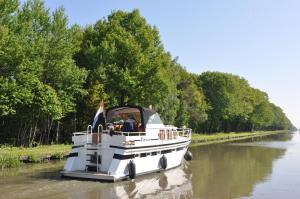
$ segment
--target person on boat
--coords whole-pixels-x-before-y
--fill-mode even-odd
[[[122,127],[124,127],[124,131],[127,132],[134,132],[135,128],[135,125],[136,121],[133,115],[129,115],[127,120],[124,122],[124,126]]]

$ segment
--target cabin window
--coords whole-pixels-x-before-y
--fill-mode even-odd
[[[107,127],[108,129],[112,129],[116,131],[131,132],[139,132],[143,131],[142,124],[141,111],[137,108],[125,107],[121,107],[109,111],[107,114]]]
[[[141,152],[140,157],[146,157],[147,155],[147,153],[142,153]]]
[[[173,150],[164,150],[160,152],[162,153],[161,154],[171,153]]]
[[[157,152],[152,152],[151,155],[153,156],[157,155]]]

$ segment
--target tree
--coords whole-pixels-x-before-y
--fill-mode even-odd
[[[176,125],[181,126],[188,126],[192,128],[195,132],[200,132],[201,124],[207,119],[207,115],[206,111],[207,111],[209,107],[205,101],[205,98],[201,88],[197,87],[195,83],[195,75],[189,73],[183,68],[177,64],[177,71],[178,75],[177,84],[178,93],[179,93],[178,97],[180,101],[180,106],[177,113],[176,120]]]
[[[111,14],[105,20],[100,20],[92,27],[88,27],[84,32],[81,51],[77,55],[77,63],[82,67],[89,69],[88,85],[92,85],[97,81],[104,85],[104,90],[108,95],[108,105],[115,105],[134,104],[144,106],[152,105],[157,108],[162,110],[160,104],[171,104],[165,100],[173,97],[170,94],[172,90],[172,83],[170,83],[170,78],[165,78],[164,68],[171,68],[172,61],[168,53],[165,53],[156,28],[149,25],[143,17],[141,17],[138,9],[131,12],[116,11]],[[165,116],[162,111],[163,119],[171,120],[166,114]]]
[[[252,111],[252,107],[250,103],[248,92],[249,92],[250,87],[247,81],[243,79],[238,76],[230,74],[217,72],[204,72],[199,76],[197,80],[197,84],[203,91],[208,103],[211,108],[208,112],[208,120],[206,124],[206,131],[210,133],[218,131],[227,131],[239,128],[236,126],[232,126],[236,123],[240,124],[240,121],[248,120],[249,113]]]
[[[16,134],[16,139],[14,142],[20,144],[30,144],[34,141],[50,142],[50,135],[53,128],[53,121],[59,120],[71,112],[75,110],[76,97],[84,93],[82,85],[85,80],[86,74],[84,69],[79,69],[75,64],[73,56],[79,49],[80,40],[78,40],[78,35],[74,34],[76,27],[68,28],[67,19],[64,15],[63,9],[56,10],[51,16],[48,9],[45,8],[43,2],[38,0],[25,2],[21,9],[17,9],[19,5],[13,0],[1,2],[3,11],[1,12],[0,39],[0,64],[1,68],[0,79],[0,99],[4,101],[0,108],[1,117],[9,124],[5,131]],[[14,128],[11,127],[13,123]]]
[[[269,129],[274,130],[294,130],[296,129],[291,122],[286,116],[280,107],[276,106],[275,104],[271,103],[270,106],[271,104],[272,111],[274,115],[274,118],[270,126],[269,125]]]
[[[257,89],[252,89],[253,101],[252,101],[254,109],[252,113],[250,115],[250,122],[251,130],[258,130],[263,129],[267,127],[271,124],[274,119],[274,116],[273,111],[268,99],[268,95],[264,92],[261,91]]]
[[[42,0],[28,0],[21,7],[17,0],[0,0],[0,114],[1,142],[22,145],[31,145],[35,142],[46,143],[53,141],[59,141],[59,135],[66,133],[69,138],[69,133],[79,128],[85,128],[90,123],[100,99],[105,100],[106,106],[133,104],[146,107],[152,105],[155,110],[159,112],[164,123],[191,127],[194,131],[213,133],[221,131],[264,130],[291,129],[295,128],[280,108],[269,102],[267,94],[257,89],[251,88],[246,80],[238,76],[226,73],[216,72],[205,72],[200,75],[190,73],[177,62],[178,58],[173,59],[170,53],[166,52],[160,39],[158,30],[147,23],[137,9],[131,12],[117,11],[112,12],[107,18],[100,20],[95,24],[82,28],[76,25],[69,26],[62,7],[52,13],[46,8]]]

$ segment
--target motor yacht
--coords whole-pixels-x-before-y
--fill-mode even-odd
[[[121,106],[108,109],[102,112],[95,126],[95,119],[93,125],[88,126],[86,131],[73,133],[72,140],[72,150],[68,157],[61,175],[69,177],[91,179],[109,181],[115,181],[123,179],[134,179],[136,176],[169,169],[180,166],[183,160],[192,160],[192,154],[188,151],[188,147],[191,141],[191,136],[192,130],[189,128],[178,128],[172,125],[164,125],[158,113],[151,109],[137,106]]]

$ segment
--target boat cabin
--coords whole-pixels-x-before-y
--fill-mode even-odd
[[[88,126],[87,131],[73,133],[72,142],[77,143],[84,144],[84,142],[94,145],[104,142],[105,143],[113,142],[124,143],[137,144],[138,141],[153,140],[167,141],[176,140],[180,136],[189,137],[191,133],[191,129],[183,129],[170,125],[164,125],[158,113],[151,109],[141,107],[137,106],[120,106],[107,109],[98,120],[94,129],[91,125]],[[83,136],[86,135],[86,140]]]
[[[107,130],[117,132],[145,132],[146,130],[147,125],[151,124],[162,125],[163,125],[163,123],[160,118],[158,114],[158,113],[151,109],[139,107],[137,106],[122,106],[118,107],[114,107],[107,110],[106,109],[105,118],[105,122],[100,122],[103,126],[105,130]]]

